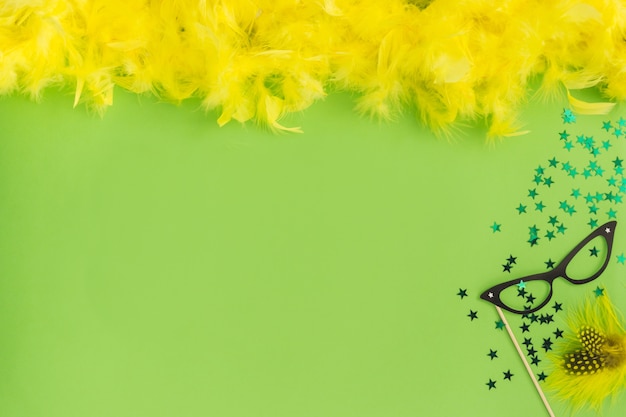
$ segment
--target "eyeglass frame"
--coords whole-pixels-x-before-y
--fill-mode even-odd
[[[553,294],[553,281],[559,278],[564,278],[569,282],[576,285],[585,284],[598,278],[605,270],[610,260],[611,255],[615,229],[617,225],[617,221],[610,221],[599,227],[590,234],[575,247],[569,253],[557,266],[550,270],[545,272],[530,275],[517,279],[510,280],[491,287],[480,295],[480,298],[496,305],[503,309],[516,314],[529,314],[539,310],[548,304]],[[571,261],[587,244],[598,236],[604,237],[607,243],[608,252],[605,260],[601,268],[594,273],[591,277],[580,280],[574,279],[568,276],[566,271],[567,267]],[[500,295],[503,291],[514,285],[518,285],[521,282],[530,282],[533,281],[543,281],[549,284],[550,290],[548,295],[542,303],[530,309],[520,310],[515,309],[508,306],[501,300]]]

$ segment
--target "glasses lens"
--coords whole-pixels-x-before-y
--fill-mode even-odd
[[[590,278],[600,271],[605,262],[608,255],[608,247],[606,239],[602,236],[597,236],[588,243],[580,250],[575,255],[573,259],[568,264],[566,268],[566,275],[571,279],[576,281],[581,280],[585,280]]]
[[[549,296],[550,290],[550,284],[545,281],[540,280],[525,282],[522,280],[519,284],[515,284],[504,289],[500,294],[501,301],[510,308],[519,311],[524,311],[532,309],[540,304]]]

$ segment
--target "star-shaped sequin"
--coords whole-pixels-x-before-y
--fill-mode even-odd
[[[603,296],[604,294],[604,289],[599,287],[595,287],[597,288],[594,291],[596,297]]]
[[[540,372],[542,373],[537,374],[537,377],[539,382],[544,381],[545,381],[548,375],[547,376],[544,372]]]
[[[467,316],[469,317],[471,321],[478,318],[477,313],[477,311],[470,310],[470,312]]]
[[[542,347],[546,353],[552,349],[552,345],[553,343],[550,338],[544,338],[543,341]]]
[[[462,299],[467,296],[467,289],[463,289],[459,288],[459,292],[456,294]]]
[[[489,379],[489,381],[484,385],[487,385],[489,390],[494,389],[496,389],[496,381]]]
[[[492,361],[494,358],[498,358],[497,354],[497,350],[494,350],[490,349],[490,352],[486,355],[489,356]]]
[[[503,371],[504,377],[502,377],[506,380],[512,381],[511,380],[511,378],[515,375],[513,374],[512,374],[510,370],[508,370],[504,372]]]

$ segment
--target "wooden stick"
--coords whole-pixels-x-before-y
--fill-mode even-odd
[[[501,319],[505,326],[510,338],[515,346],[516,349],[525,366],[526,369],[532,380],[534,385],[540,396],[550,416],[551,417],[555,417],[553,412],[546,398],[544,393],[539,384],[532,370],[513,333],[500,307],[496,305],[495,307]]]

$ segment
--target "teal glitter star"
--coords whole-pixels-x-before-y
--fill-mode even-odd
[[[555,235],[554,231],[550,230],[546,232],[545,236],[550,242],[554,237],[555,239]]]
[[[617,157],[616,158],[616,159],[612,161],[614,165],[614,167],[621,167],[622,165],[623,160],[622,160]]]
[[[557,167],[557,166],[559,162],[554,156],[552,159],[548,160],[550,168],[551,167]]]
[[[589,169],[584,169],[582,174],[585,178],[586,179],[590,178],[591,176],[591,170]]]
[[[590,220],[587,224],[591,227],[590,228],[594,229],[598,227],[598,220],[596,219],[590,218]]]
[[[547,259],[549,260],[545,262],[547,269],[551,269],[554,268],[555,264],[555,262],[550,259]]]
[[[596,297],[603,296],[604,294],[604,289],[598,286],[593,292],[595,293]]]
[[[573,197],[576,199],[581,196],[581,194],[580,189],[573,189],[571,195]]]
[[[515,209],[517,210],[519,214],[526,213],[526,206],[525,206],[520,203],[520,205]]]
[[[598,207],[594,204],[593,204],[587,208],[589,208],[589,213],[592,214],[597,214],[598,210]]]
[[[500,329],[501,330],[505,328],[505,323],[501,320],[499,320],[495,322],[496,326],[496,329]]]
[[[553,226],[554,226],[558,223],[558,219],[557,216],[549,216],[549,221],[547,222]]]
[[[598,257],[599,250],[594,246],[593,248],[589,249],[590,253],[590,256]]]
[[[565,129],[564,131],[559,133],[560,139],[561,140],[567,140],[570,135]]]
[[[529,192],[528,196],[534,199],[535,197],[539,195],[540,194],[536,191],[536,187],[535,189],[530,189],[528,190]]]
[[[499,224],[494,221],[493,225],[490,226],[493,232],[493,233],[500,232],[501,230],[501,224]]]
[[[535,210],[538,211],[542,212],[545,207],[546,207],[543,203],[542,201],[538,203],[535,203]]]
[[[545,177],[543,181],[544,185],[548,186],[550,188],[553,183],[554,185],[554,182],[551,177]]]
[[[487,385],[489,390],[494,389],[496,389],[496,381],[489,379],[489,381],[484,385]]]
[[[607,140],[602,142],[602,147],[606,150],[610,150],[608,149],[612,146],[610,142]]]
[[[526,288],[526,283],[522,280],[520,280],[520,281],[517,285],[519,289],[523,289]]]
[[[459,288],[459,292],[456,294],[462,299],[467,296],[467,289],[463,289]]]
[[[602,129],[606,130],[608,133],[612,127],[611,122],[609,121],[605,122],[603,122],[603,124]]]
[[[567,229],[562,222],[558,227],[557,225],[557,233],[559,233],[564,234]]]
[[[538,381],[540,382],[545,381],[548,375],[547,375],[542,371],[541,373],[537,374]]]
[[[625,264],[626,260],[626,255],[625,257],[624,253],[620,253],[622,254],[616,256],[617,260],[617,262],[623,265]]]
[[[616,211],[611,208],[607,213],[609,219],[615,219],[616,217]]]
[[[571,148],[572,150],[574,146],[572,142],[570,141],[566,141],[564,146],[564,150],[565,149],[569,151],[571,151]]]
[[[562,116],[563,121],[567,124],[571,124],[576,122],[576,117],[570,109],[564,109]]]

